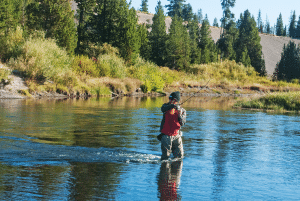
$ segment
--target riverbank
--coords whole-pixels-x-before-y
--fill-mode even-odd
[[[180,91],[183,97],[187,97],[193,95],[197,97],[255,97],[264,95],[266,93],[258,88],[250,87],[234,87],[214,86],[213,84],[206,86],[200,85],[196,86],[185,85],[187,86],[169,86],[164,88],[162,92],[151,92],[143,93],[141,88],[139,87],[135,89],[130,92],[125,93],[121,90],[117,90],[111,91],[111,95],[98,94],[95,95],[87,93],[77,94],[63,94],[51,91],[52,92],[42,91],[35,91],[30,93],[28,92],[29,88],[26,84],[24,80],[20,75],[12,74],[5,80],[5,84],[0,87],[0,99],[19,99],[32,98],[36,99],[43,98],[74,98],[83,97],[85,98],[98,96],[115,97],[121,97],[125,96],[134,97],[140,97],[149,96],[153,97],[162,96],[167,96],[173,91]]]
[[[280,92],[264,95],[266,96],[259,97],[254,99],[238,101],[234,106],[235,108],[246,109],[257,110],[261,110],[269,112],[288,112],[299,113],[300,109],[300,93],[299,91],[297,92]]]

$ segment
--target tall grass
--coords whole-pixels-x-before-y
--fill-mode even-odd
[[[144,61],[145,60],[139,59],[138,59],[135,65],[132,66],[128,69],[128,73],[131,77],[139,79],[143,82],[142,88],[143,92],[158,91],[163,89],[165,85],[165,82],[163,74],[159,67],[152,63]]]
[[[23,73],[26,78],[35,80],[41,82],[48,80],[52,81],[58,84],[69,85],[76,85],[77,80],[75,76],[70,67],[71,60],[66,51],[60,48],[56,45],[55,41],[51,39],[46,39],[38,38],[36,39],[30,39],[23,44],[21,54],[15,59],[11,59],[8,63],[10,67]]]
[[[236,106],[244,108],[266,109],[277,110],[300,111],[300,92],[282,92],[278,93],[274,93],[261,97],[260,98],[248,101],[243,101],[236,103],[235,107]]]

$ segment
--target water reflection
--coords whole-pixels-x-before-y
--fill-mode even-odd
[[[159,193],[158,198],[163,201],[177,200],[181,200],[181,196],[178,192],[178,187],[179,189],[181,175],[183,163],[182,160],[177,160],[179,161],[174,161],[170,162],[170,161],[166,162],[162,162],[158,176],[158,191]]]

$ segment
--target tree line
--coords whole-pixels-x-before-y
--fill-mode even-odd
[[[77,8],[75,15],[70,6],[70,0],[3,0],[0,10],[0,33],[3,38],[9,30],[20,26],[28,37],[33,35],[42,30],[47,38],[55,38],[59,46],[65,48],[69,54],[76,54],[93,56],[97,53],[97,48],[106,43],[118,48],[120,56],[129,64],[133,64],[139,56],[160,66],[166,66],[176,70],[187,70],[192,64],[203,64],[228,59],[243,63],[246,67],[252,65],[260,75],[266,75],[265,62],[262,56],[259,33],[263,25],[260,20],[256,21],[248,10],[240,14],[240,18],[236,21],[234,15],[230,10],[235,4],[235,0],[222,0],[223,17],[221,21],[221,38],[217,41],[213,41],[210,35],[210,24],[206,13],[204,18],[201,9],[194,13],[190,4],[185,4],[185,0],[168,0],[169,4],[165,6],[168,10],[166,14],[172,18],[170,29],[166,30],[164,10],[160,0],[158,1],[153,18],[153,23],[150,27],[144,24],[139,24],[135,9],[130,7],[126,0],[75,0]],[[142,0],[140,11],[148,12],[148,0]],[[289,33],[297,33],[296,21],[289,27]],[[2,61],[14,55],[1,55]],[[219,26],[216,17],[212,26]]]

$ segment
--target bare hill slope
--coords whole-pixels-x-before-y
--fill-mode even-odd
[[[296,44],[300,44],[300,40],[294,39],[292,39],[288,37],[282,37],[266,34],[260,34],[263,55],[265,60],[266,68],[268,75],[272,75],[276,66],[277,62],[281,61],[280,60],[284,44],[286,44],[287,45],[290,40],[294,41]],[[153,14],[147,14],[139,12],[137,14],[139,18],[138,24],[139,23],[141,23],[152,24],[152,20]],[[212,40],[213,39],[216,43],[220,36],[220,28],[216,27],[210,27]],[[171,22],[171,18],[167,17],[165,21],[166,22],[167,30],[170,26]]]

